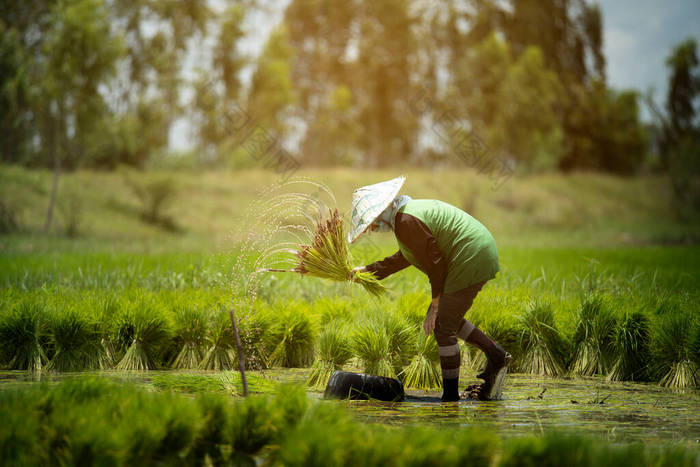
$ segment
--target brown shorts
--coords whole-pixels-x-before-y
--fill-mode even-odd
[[[455,292],[443,295],[440,299],[434,333],[439,346],[447,346],[457,344],[457,340],[456,335],[463,322],[464,315],[471,307],[475,298],[487,281],[483,281]]]

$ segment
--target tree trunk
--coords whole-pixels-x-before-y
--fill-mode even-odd
[[[54,207],[56,200],[61,168],[60,152],[58,146],[58,141],[55,120],[51,124],[51,138],[50,147],[52,152],[54,163],[53,181],[50,199],[44,226],[43,229],[44,233],[48,233],[52,220]]]

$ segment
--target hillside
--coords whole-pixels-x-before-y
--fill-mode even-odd
[[[472,213],[490,229],[501,246],[600,246],[697,243],[699,222],[680,222],[672,208],[670,189],[667,178],[654,176],[623,178],[590,173],[552,174],[512,178],[495,188],[489,177],[469,170],[431,171],[414,169],[390,171],[329,169],[299,171],[294,177],[306,177],[325,184],[335,193],[341,211],[349,212],[352,189],[405,173],[407,181],[402,192],[417,198],[439,198]],[[61,236],[68,217],[76,218],[81,246],[92,245],[97,249],[164,249],[172,251],[214,251],[229,241],[257,193],[280,178],[277,174],[260,170],[234,171],[221,170],[197,173],[171,172],[148,173],[79,171],[62,176],[59,192],[59,204],[53,226],[52,242],[63,242]],[[23,232],[5,237],[4,243],[31,250],[43,243],[45,236],[37,235],[43,224],[51,186],[51,172],[2,165],[0,169],[0,199],[15,212]],[[164,212],[174,223],[175,229],[168,229],[142,221],[142,204],[132,187],[153,179],[164,180],[176,193]]]

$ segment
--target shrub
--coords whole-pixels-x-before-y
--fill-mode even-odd
[[[131,189],[141,204],[140,209],[140,215],[142,220],[149,223],[160,226],[167,230],[174,231],[178,229],[173,219],[165,212],[175,199],[178,192],[174,179],[168,176],[156,174],[148,174],[137,179],[127,175],[125,179],[126,183]]]
[[[84,220],[84,207],[81,197],[75,192],[69,191],[58,201],[57,206],[58,210],[63,222],[64,230],[66,236],[73,238],[78,236]]]
[[[17,220],[17,216],[15,210],[8,203],[1,199],[0,200],[0,234],[6,234],[13,233],[19,231],[19,224]]]

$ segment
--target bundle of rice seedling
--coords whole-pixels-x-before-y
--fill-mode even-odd
[[[352,356],[352,352],[350,342],[347,336],[347,326],[337,322],[330,322],[319,335],[318,344],[318,358],[314,363],[307,381],[308,385],[318,389],[323,389],[327,384],[330,377],[334,371],[342,370],[343,367]]]
[[[590,376],[596,374],[605,374],[610,369],[615,338],[616,320],[610,309],[606,307],[603,298],[599,296],[589,296],[582,302],[578,318],[578,324],[574,336],[574,342],[575,350],[573,359],[570,369],[573,374],[578,375]]]
[[[205,315],[202,310],[195,308],[188,307],[177,311],[175,315],[175,341],[180,350],[173,362],[172,367],[176,369],[190,369],[197,368],[200,364],[204,355],[205,349],[207,328],[206,324]]]
[[[554,314],[550,304],[533,303],[519,319],[520,346],[523,350],[520,366],[521,370],[527,373],[551,376],[559,375],[564,373],[564,367],[563,362],[566,355],[566,343],[554,323]]]
[[[441,383],[441,372],[439,364],[439,356],[437,343],[432,335],[426,337],[421,327],[414,332],[415,338],[415,342],[414,355],[409,364],[399,376],[402,380],[405,387],[421,389],[432,389],[440,387]]]
[[[245,368],[255,370],[268,368],[270,364],[270,355],[278,343],[275,339],[280,336],[273,333],[273,321],[277,316],[261,306],[253,312],[249,312],[242,315],[237,322],[241,344],[245,358]],[[238,366],[238,357],[235,351],[231,353],[233,356],[234,368]]]
[[[363,365],[363,369],[364,373],[374,375],[395,378],[396,374],[390,356],[390,339],[386,329],[380,321],[376,320],[370,320],[358,326],[353,336],[353,347],[355,355],[359,358]]]
[[[90,320],[76,310],[69,310],[60,313],[51,323],[51,336],[54,349],[54,353],[46,368],[55,371],[76,371],[99,368],[102,360],[104,351],[101,343],[103,334],[100,329],[98,323]]]
[[[363,364],[365,373],[380,376],[396,378],[401,369],[408,364],[411,356],[413,328],[400,317],[388,313],[368,316],[367,320],[358,326],[353,336],[353,347],[355,354]]]
[[[643,381],[648,380],[648,366],[651,359],[649,346],[650,332],[650,324],[648,316],[641,311],[637,311],[626,316],[618,325],[615,334],[614,352],[615,360],[606,379],[614,381]]]
[[[273,326],[272,333],[274,339],[277,344],[270,356],[270,361],[273,366],[280,366],[290,368],[307,367],[313,362],[315,338],[316,334],[313,323],[307,313],[299,307],[292,307],[282,312]]]
[[[350,255],[346,238],[345,229],[339,211],[335,209],[329,213],[329,218],[325,220],[321,219],[316,225],[314,238],[311,245],[302,246],[296,254],[299,260],[296,271],[318,277],[341,281],[351,280],[360,284],[370,293],[376,296],[382,295],[385,291],[384,285],[370,272],[362,272],[351,275]]]
[[[27,370],[34,372],[41,371],[43,365],[47,360],[45,352],[48,337],[46,324],[47,316],[45,308],[38,302],[24,301],[12,310],[2,316],[0,324],[0,353],[2,360],[10,369]]]
[[[148,370],[157,368],[162,346],[168,339],[170,335],[168,323],[153,307],[145,306],[129,312],[122,316],[118,329],[118,340],[122,347],[126,349],[125,354],[115,367],[120,370]]]
[[[668,387],[683,388],[700,387],[700,370],[694,350],[698,322],[690,312],[681,312],[676,314],[668,314],[661,316],[655,329],[655,333],[652,338],[652,350],[655,373],[660,379],[661,385]]]
[[[207,340],[209,347],[200,364],[200,369],[221,371],[233,369],[234,365],[235,357],[233,348],[234,342],[233,330],[229,316],[222,311],[216,311],[211,317],[207,333]]]

